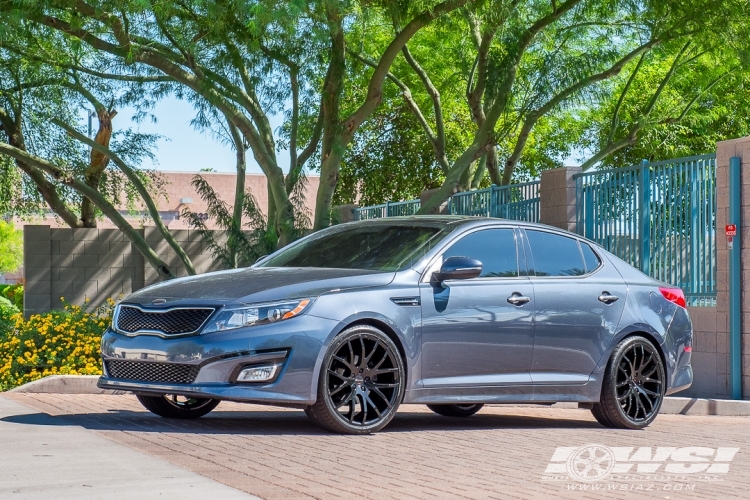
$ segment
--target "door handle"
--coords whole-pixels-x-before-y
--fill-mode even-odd
[[[519,292],[514,292],[511,296],[507,298],[507,302],[517,306],[521,306],[531,301],[530,297],[522,296]]]
[[[607,292],[602,292],[602,293],[598,298],[598,300],[606,304],[610,304],[615,302],[615,301],[619,300],[619,297],[612,295]]]

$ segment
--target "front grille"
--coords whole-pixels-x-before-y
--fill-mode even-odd
[[[110,378],[146,382],[155,382],[181,384],[188,384],[193,383],[197,376],[200,369],[198,366],[186,364],[151,362],[132,361],[126,360],[105,360],[107,374]]]
[[[191,308],[167,309],[163,311],[155,310],[142,310],[133,306],[121,305],[117,314],[116,329],[126,333],[134,333],[146,331],[154,331],[169,335],[189,334],[197,332],[213,312],[215,308]]]

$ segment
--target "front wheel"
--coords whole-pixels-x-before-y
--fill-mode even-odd
[[[441,404],[439,405],[427,405],[428,408],[439,415],[450,417],[468,417],[473,415],[479,411],[484,405],[482,404],[468,404],[464,405],[454,404]]]
[[[367,434],[378,431],[387,425],[394,416],[403,397],[405,381],[405,371],[402,359],[394,342],[383,331],[368,325],[359,325],[346,330],[334,339],[324,358],[318,383],[317,402],[305,409],[308,416],[317,424],[330,431],[347,434]]]
[[[213,399],[205,399],[174,395],[163,395],[157,396],[135,395],[140,403],[149,411],[157,415],[165,418],[186,419],[195,419],[206,415],[216,408],[220,401]]]
[[[604,377],[600,402],[593,405],[592,413],[598,422],[607,427],[633,429],[641,429],[646,427],[656,418],[662,403],[666,387],[664,366],[659,353],[653,344],[646,337],[634,336],[623,340],[615,349],[610,358]]]

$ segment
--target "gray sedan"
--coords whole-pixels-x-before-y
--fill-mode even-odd
[[[649,425],[659,412],[664,396],[690,387],[693,375],[690,367],[692,328],[682,291],[645,275],[590,241],[552,227],[505,220],[446,216],[383,219],[342,224],[305,237],[245,269],[223,271],[156,284],[130,295],[117,306],[112,325],[101,342],[104,373],[99,382],[101,388],[132,391],[149,411],[167,418],[196,418],[208,413],[225,400],[303,408],[313,421],[332,432],[369,434],[386,426],[401,404],[425,404],[434,412],[449,417],[469,417],[485,404],[577,402],[607,427],[638,429]]]

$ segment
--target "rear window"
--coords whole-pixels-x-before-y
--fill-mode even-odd
[[[533,268],[528,273],[532,276],[577,276],[586,274],[583,258],[576,239],[542,231],[526,230],[526,232],[531,249]]]
[[[325,230],[286,248],[263,263],[258,267],[306,267],[360,269],[378,271],[395,271],[412,263],[414,259],[422,256],[425,251],[448,233],[441,226],[366,224]]]

